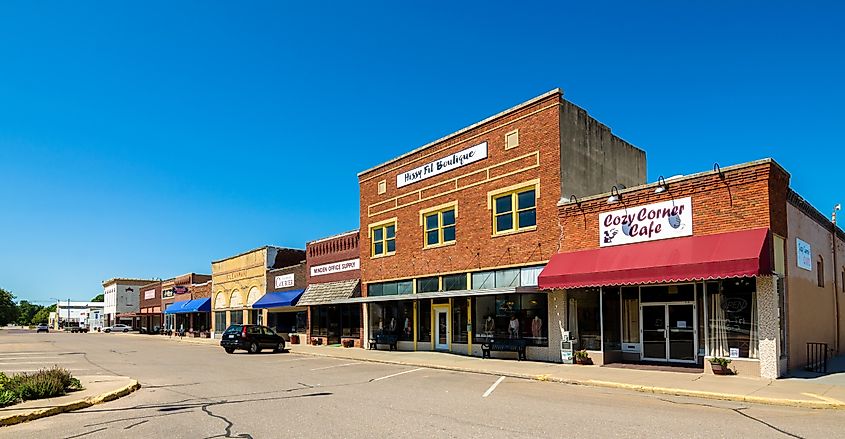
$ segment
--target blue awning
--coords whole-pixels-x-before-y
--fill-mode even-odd
[[[197,312],[210,312],[211,308],[210,303],[210,298],[202,298],[200,299],[196,299],[185,301],[180,301],[174,302],[169,306],[166,309],[164,313],[169,314],[192,313]]]
[[[266,294],[258,300],[251,306],[254,308],[272,308],[294,306],[305,290],[292,290],[294,291],[274,292],[270,292]]]

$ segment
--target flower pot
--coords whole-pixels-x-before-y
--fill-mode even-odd
[[[715,375],[729,375],[732,373],[731,372],[727,365],[725,365],[717,363],[711,363],[712,370]]]
[[[295,334],[291,334],[290,337],[290,343],[293,344],[299,344],[299,335]]]
[[[589,358],[576,358],[576,364],[583,365],[591,365],[593,364],[591,359]]]

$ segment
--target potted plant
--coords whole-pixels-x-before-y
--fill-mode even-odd
[[[290,334],[290,343],[293,344],[299,344],[299,335],[297,334]]]
[[[579,350],[574,353],[576,364],[585,365],[589,365],[593,364],[591,359],[588,354],[586,350]]]
[[[733,373],[727,365],[732,361],[729,359],[718,357],[714,357],[709,359],[712,369],[714,374],[719,375],[729,375]]]

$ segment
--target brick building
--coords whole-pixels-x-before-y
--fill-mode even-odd
[[[344,301],[360,296],[360,267],[359,232],[357,230],[312,241],[306,244],[307,288],[298,305],[307,306],[309,324],[306,339],[310,343],[312,339],[319,339],[322,344],[338,344],[345,340],[352,340],[355,346],[363,346],[361,303],[344,303]]]
[[[141,330],[146,332],[162,325],[162,310],[161,303],[162,281],[156,281],[141,287],[138,292],[140,305],[139,314]]]
[[[845,279],[843,232],[789,188],[789,174],[773,160],[768,159],[695,174],[583,198],[561,199],[559,206],[561,234],[560,249],[540,275],[539,285],[557,305],[551,312],[552,326],[559,326],[573,341],[577,349],[587,350],[595,363],[634,362],[684,363],[711,371],[710,358],[730,358],[731,368],[739,374],[775,378],[806,363],[807,342],[824,342],[838,352],[841,345],[843,304],[839,298],[838,273]]]
[[[162,281],[161,308],[164,314],[164,324],[163,329],[170,331],[186,330],[186,334],[195,335],[206,333],[211,328],[210,316],[211,276],[206,274],[187,273],[167,280]]]
[[[563,99],[561,90],[554,90],[360,173],[360,237],[361,297],[341,300],[333,303],[363,303],[364,336],[370,339],[383,335],[398,339],[399,350],[438,350],[480,356],[480,344],[495,338],[520,338],[528,341],[528,359],[553,360],[558,349],[549,343],[547,296],[537,289],[537,274],[558,248],[559,234],[557,204],[563,194],[585,195],[604,191],[614,185],[632,186],[645,182],[645,153],[611,133],[610,129],[590,117],[586,111]]]
[[[253,304],[253,308],[263,310],[262,320],[268,327],[272,328],[289,342],[293,334],[300,338],[305,337],[307,322],[307,307],[296,305],[305,290],[306,282],[306,266],[304,256],[301,262],[289,266],[268,270],[266,277],[266,294]]]

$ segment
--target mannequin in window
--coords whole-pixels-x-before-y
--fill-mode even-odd
[[[509,338],[518,338],[519,336],[519,322],[516,317],[516,315],[512,315],[508,327],[509,334]]]
[[[494,319],[492,315],[488,315],[484,323],[484,335],[487,337],[493,337],[495,329],[495,323]]]
[[[395,334],[396,330],[396,321],[395,317],[391,317],[389,328],[389,333],[391,334]]]
[[[539,316],[535,316],[532,320],[531,325],[532,338],[538,339],[541,337],[542,329],[542,325],[543,323]]]
[[[405,319],[404,326],[404,332],[406,337],[410,337],[412,332],[411,323],[410,318],[406,317]]]

